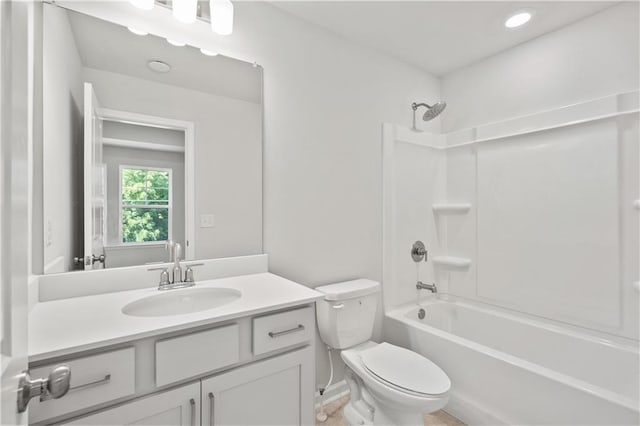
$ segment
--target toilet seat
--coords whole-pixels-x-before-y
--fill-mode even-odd
[[[428,359],[410,350],[387,343],[382,343],[359,352],[359,355],[365,370],[375,378],[401,391],[422,396],[436,396],[445,394],[450,390],[451,384],[449,377],[438,366]]]

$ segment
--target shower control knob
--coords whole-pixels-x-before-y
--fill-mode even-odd
[[[426,262],[428,259],[428,253],[423,242],[418,240],[413,245],[411,249],[411,254],[413,261],[417,263],[422,261],[423,260]]]

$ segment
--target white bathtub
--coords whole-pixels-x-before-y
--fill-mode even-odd
[[[409,348],[426,356],[445,370],[452,380],[452,399],[446,410],[470,424],[583,425],[589,424],[612,425],[640,424],[639,403],[640,361],[637,342],[595,335],[579,329],[440,294],[420,303],[427,313],[423,321],[418,318],[418,306],[414,303],[387,311],[384,322],[385,341]]]

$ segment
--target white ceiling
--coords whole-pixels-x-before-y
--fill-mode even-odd
[[[578,1],[544,1],[540,2],[518,1],[466,1],[275,1],[274,5],[309,22],[316,24],[334,33],[397,58],[427,71],[437,76],[441,76],[509,48],[576,21],[617,3],[613,2]],[[517,29],[506,30],[503,21],[514,12],[525,8],[535,10],[534,18],[526,25]]]
[[[152,35],[142,36],[134,35],[125,27],[68,10],[69,19],[76,43],[83,65],[87,67],[116,73],[222,96],[230,97],[261,104],[262,92],[261,70],[248,63],[220,55],[215,57],[205,56],[197,49],[188,46],[176,47],[169,44],[164,39]],[[153,72],[146,66],[151,59],[168,63],[171,67],[171,71],[165,74]]]

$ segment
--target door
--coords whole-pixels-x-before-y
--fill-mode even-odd
[[[89,270],[103,268],[105,262],[104,253],[106,193],[105,188],[106,183],[105,168],[103,162],[102,121],[99,113],[100,107],[91,83],[84,82],[84,162],[83,166],[84,174],[84,269]]]
[[[314,358],[312,346],[303,349],[246,366],[202,381],[202,425],[212,426],[217,425],[309,425],[314,424],[313,410],[314,406]]]
[[[27,425],[27,413],[18,413],[17,404],[18,376],[27,366],[27,283],[29,251],[28,242],[29,211],[28,206],[29,192],[28,157],[28,147],[30,143],[29,114],[32,109],[29,97],[29,56],[33,54],[29,47],[29,32],[33,31],[33,3],[17,1],[0,1],[0,358],[1,386],[0,425]]]
[[[129,425],[180,426],[200,426],[200,382],[191,384],[124,404],[89,416],[81,417],[64,424],[69,425]]]

